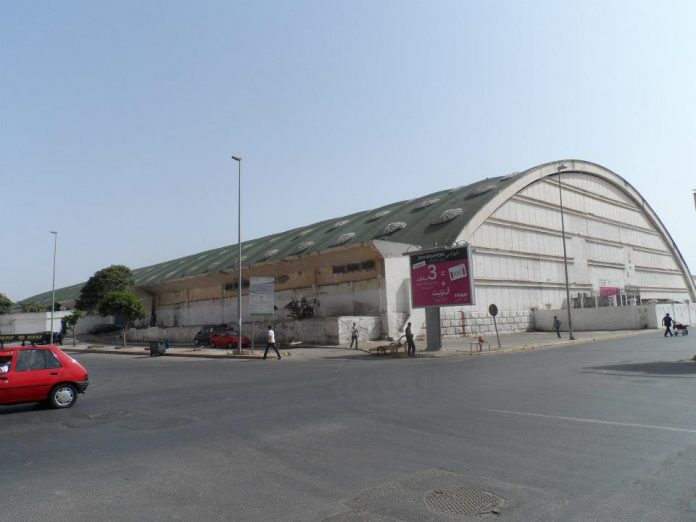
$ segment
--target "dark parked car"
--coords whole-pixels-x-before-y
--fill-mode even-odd
[[[89,330],[89,333],[95,335],[104,334],[118,331],[122,330],[122,326],[114,324],[100,324]]]
[[[213,325],[204,325],[196,334],[193,340],[194,345],[198,346],[210,344],[210,336],[216,332],[225,330],[229,328],[227,324],[217,324]]]

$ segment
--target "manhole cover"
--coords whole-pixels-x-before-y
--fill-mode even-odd
[[[478,488],[459,488],[447,490],[436,490],[428,494],[424,501],[428,507],[437,511],[465,515],[474,515],[495,512],[499,512],[504,502],[503,498],[491,493]]]

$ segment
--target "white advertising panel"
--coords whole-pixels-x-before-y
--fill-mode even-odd
[[[250,277],[250,283],[249,306],[249,312],[251,316],[268,316],[272,317],[274,312],[274,301],[275,281],[273,277]]]

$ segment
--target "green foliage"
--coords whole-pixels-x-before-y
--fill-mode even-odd
[[[144,318],[145,314],[144,306],[138,297],[131,291],[117,291],[106,295],[99,305],[99,314],[103,316],[115,315],[119,315],[123,316],[130,321]]]
[[[129,290],[119,291],[110,293],[103,298],[99,306],[99,315],[106,316],[112,315],[126,317],[126,322],[123,329],[123,346],[126,346],[126,334],[129,322],[145,317],[145,310],[142,303],[136,294]]]
[[[72,313],[64,317],[62,320],[66,328],[72,330],[73,346],[77,345],[76,344],[75,333],[75,327],[77,323],[84,315],[83,311],[78,309],[74,309]]]
[[[13,306],[13,302],[3,293],[0,293],[0,315],[6,314],[9,313]]]
[[[74,327],[81,318],[84,317],[84,311],[77,309],[70,314],[64,317],[63,320],[67,328],[73,329]]]
[[[129,291],[134,287],[134,280],[131,270],[127,267],[123,265],[112,265],[108,267],[98,271],[88,280],[81,290],[79,299],[77,301],[76,306],[78,309],[90,311],[99,309],[103,300],[110,294],[114,292]]]
[[[36,303],[22,303],[20,306],[22,313],[30,313],[50,311],[50,306],[41,305]]]

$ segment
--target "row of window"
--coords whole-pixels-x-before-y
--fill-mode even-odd
[[[374,259],[357,263],[351,263],[343,265],[336,265],[332,266],[332,274],[342,274],[360,271],[363,270],[374,270],[376,266]],[[225,284],[224,289],[227,291],[233,291],[237,289],[237,282],[236,281]],[[286,275],[276,276],[276,283],[282,284],[289,280],[289,276]],[[248,279],[243,279],[243,288],[249,288],[250,284]]]
[[[351,263],[344,265],[336,265],[332,266],[332,274],[341,274],[359,271],[362,270],[375,270],[375,260],[369,260],[358,263]]]

